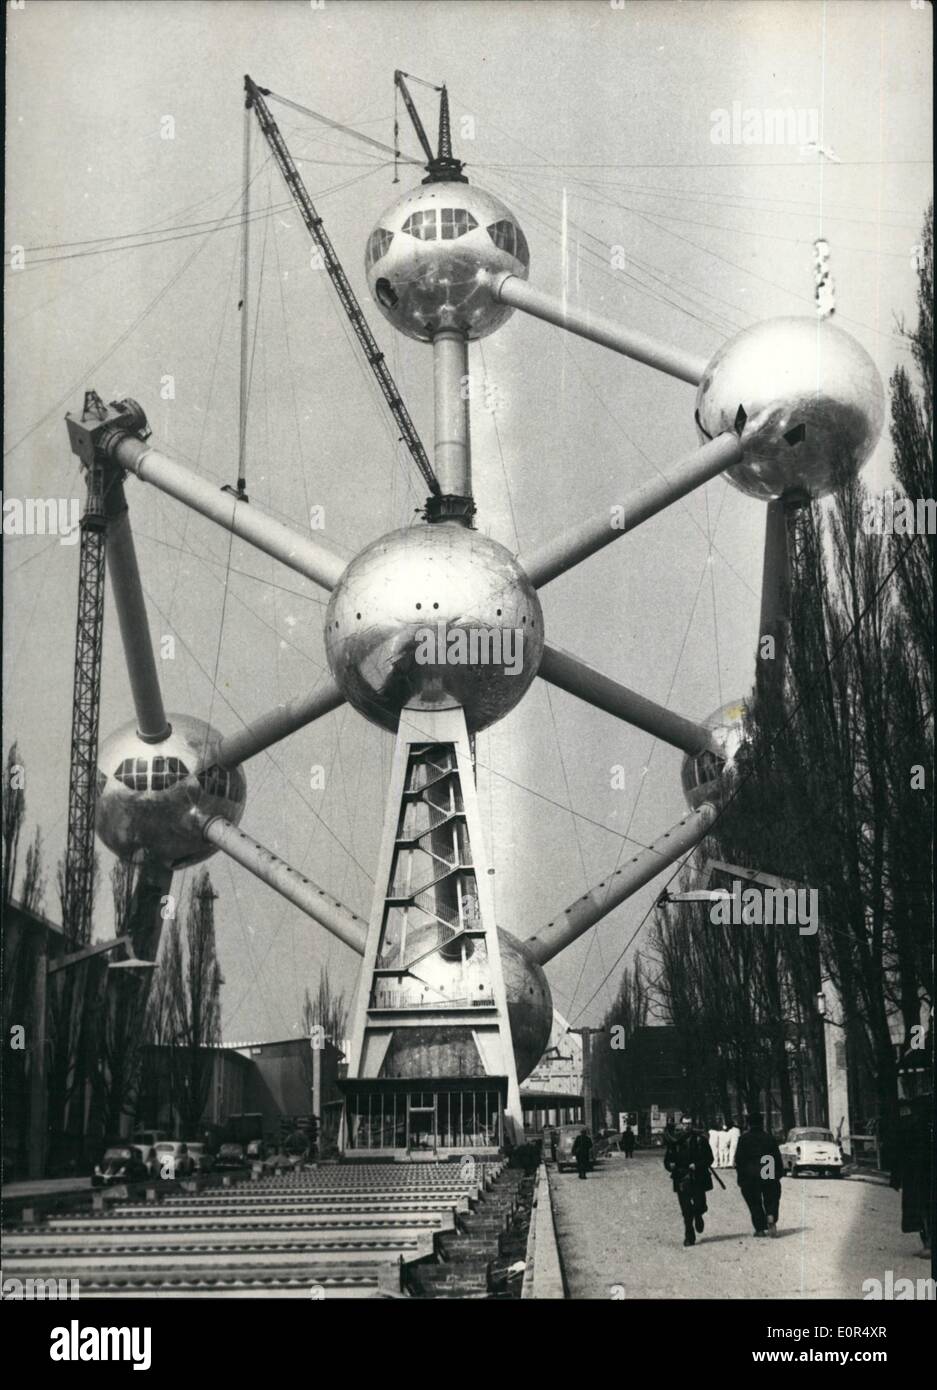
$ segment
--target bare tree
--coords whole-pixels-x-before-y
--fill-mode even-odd
[[[220,997],[221,975],[215,944],[214,903],[217,897],[207,870],[201,870],[191,887],[184,934],[176,920],[172,922],[159,968],[167,972],[171,1035],[170,1067],[172,1072],[175,1107],[183,1134],[195,1134],[207,1100],[212,1075],[213,1057],[210,1049],[220,1043]]]
[[[40,829],[36,827],[33,840],[26,850],[23,879],[20,894],[20,901],[26,911],[36,914],[41,914],[44,903],[46,887],[46,878],[43,865],[42,835]]]
[[[8,749],[2,792],[3,885],[3,900],[6,904],[11,900],[14,888],[19,842],[25,811],[24,770],[19,760],[18,746],[15,740]]]

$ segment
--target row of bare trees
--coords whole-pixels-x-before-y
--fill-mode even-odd
[[[869,523],[876,509],[861,481],[847,481],[835,498],[800,512],[792,526],[792,601],[784,682],[760,678],[747,715],[749,756],[734,797],[699,854],[779,875],[819,893],[819,935],[801,935],[791,927],[717,925],[705,905],[661,905],[656,912],[648,959],[652,1014],[681,1030],[688,1093],[695,1108],[725,1115],[775,1092],[783,1125],[790,1127],[806,1093],[823,1094],[824,1050],[817,996],[825,977],[833,982],[843,1003],[842,1035],[853,1064],[854,1126],[875,1115],[887,1137],[897,1125],[897,1060],[900,1050],[922,1040],[921,1021],[932,1007],[933,835],[933,533],[886,533]],[[933,212],[929,210],[922,239],[917,327],[906,335],[918,382],[902,366],[891,379],[891,433],[896,497],[915,501],[932,496],[933,276]],[[606,1023],[628,1015],[619,1005]]]

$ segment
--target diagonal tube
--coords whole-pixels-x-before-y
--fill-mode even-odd
[[[599,672],[581,660],[553,646],[545,644],[538,674],[550,683],[692,755],[709,749],[722,758],[724,753],[713,740],[712,731],[705,726],[686,719]]]
[[[610,320],[582,314],[561,301],[534,288],[513,274],[507,273],[500,277],[490,276],[492,292],[499,302],[520,310],[696,386],[704,375],[708,360],[626,328]]]
[[[114,438],[110,455],[119,465],[139,478],[178,500],[327,590],[334,589],[346,566],[345,561],[319,544],[220,489],[191,470],[151,448],[137,437],[128,434]]]
[[[106,564],[118,619],[140,737],[149,742],[160,742],[168,736],[170,729],[161,694],[127,504],[119,476],[109,481],[105,495],[105,510],[107,518]]]
[[[705,836],[717,815],[716,808],[707,802],[691,811],[675,826],[624,865],[614,871],[610,877],[575,901],[560,915],[524,943],[526,950],[543,966],[651,880],[659,873],[695,847]]]
[[[223,817],[203,819],[202,832],[205,839],[237,862],[359,954],[364,955],[368,924],[316,885]]]
[[[742,458],[742,448],[737,435],[726,433],[707,443],[680,461],[671,473],[647,483],[627,496],[623,504],[609,507],[542,546],[528,558],[521,557],[520,562],[534,586],[539,588],[570,569],[620,536],[632,530],[696,488],[709,481]]]
[[[263,751],[344,703],[344,696],[333,679],[329,676],[316,691],[280,705],[251,722],[244,728],[222,738],[210,755],[211,763],[230,769]]]

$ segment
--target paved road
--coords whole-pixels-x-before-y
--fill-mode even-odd
[[[900,1233],[900,1197],[887,1186],[856,1179],[783,1179],[778,1238],[752,1239],[749,1216],[730,1169],[720,1174],[728,1190],[710,1193],[705,1232],[691,1249],[683,1249],[683,1222],[659,1151],[643,1151],[629,1161],[616,1152],[583,1182],[573,1173],[549,1172],[558,1240],[570,1295],[574,1298],[622,1297],[613,1286],[624,1287],[624,1298],[863,1298],[862,1281],[893,1271],[895,1279],[929,1276],[929,1262],[919,1257],[920,1238]]]

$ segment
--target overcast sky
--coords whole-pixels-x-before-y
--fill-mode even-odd
[[[862,342],[886,379],[909,354],[894,330],[915,308],[914,249],[931,186],[931,14],[904,0],[588,3],[233,3],[229,0],[33,0],[7,14],[6,497],[82,495],[62,418],[88,388],[142,402],[159,446],[221,483],[235,479],[237,434],[237,228],[203,225],[237,209],[241,177],[244,76],[390,144],[395,67],[450,87],[456,148],[471,178],[509,203],[528,236],[533,284],[707,357],[733,332],[763,317],[813,313],[813,240],[829,240],[838,324]],[[307,232],[286,205],[252,226],[251,306],[259,306],[250,411],[249,493],[256,504],[303,527],[310,505],[325,506],[327,542],[350,558],[367,540],[413,519],[421,482],[363,368],[324,272],[311,269]],[[472,418],[477,525],[521,553],[634,488],[695,446],[692,388],[518,314],[472,352],[471,370],[494,389]],[[718,480],[550,586],[543,595],[548,638],[684,715],[700,718],[752,686],[765,508]],[[625,858],[681,816],[680,754],[537,681],[517,712],[478,739],[479,792],[494,865],[498,922],[524,938]],[[176,635],[176,658],[160,662],[166,705],[229,729],[323,678],[322,593],[235,541],[225,604],[226,534],[132,480],[128,492],[154,636]],[[346,707],[250,764],[244,828],[346,902],[367,914],[393,741]],[[78,549],[42,536],[4,539],[4,747],[16,736],[27,768],[27,839],[38,822],[46,840],[49,914],[55,916],[54,865],[64,848]],[[304,991],[326,962],[335,983],[352,988],[358,958],[218,855],[213,862],[227,1040],[295,1035]],[[382,211],[420,172],[401,165],[399,187],[379,152],[281,106],[273,107],[425,440],[432,440],[431,351],[395,335],[366,297],[363,248]],[[659,879],[549,966],[557,1006],[571,1021],[597,1023],[619,981],[615,962],[659,890]],[[821,153],[794,146],[713,144],[714,122],[735,104],[819,113]],[[133,717],[114,618],[107,613],[101,734]],[[283,185],[254,132],[254,208],[285,204]],[[866,473],[878,488],[889,479],[887,438]],[[164,239],[132,248],[105,239],[137,231]],[[429,128],[436,124],[433,93],[413,87]],[[10,270],[10,247],[26,247],[23,269]],[[402,147],[419,152],[401,109]],[[325,788],[310,789],[312,766],[325,768]],[[175,399],[160,399],[164,377],[174,377]],[[614,766],[625,767],[625,789],[611,787]]]

